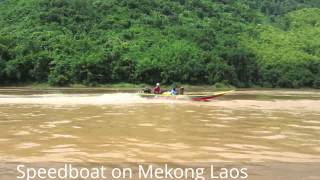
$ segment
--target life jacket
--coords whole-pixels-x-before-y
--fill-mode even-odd
[[[177,95],[177,93],[175,89],[172,89],[170,93],[172,94],[170,95]]]
[[[156,86],[153,90],[153,93],[158,94],[162,93],[161,92],[161,89],[159,85],[157,88]]]

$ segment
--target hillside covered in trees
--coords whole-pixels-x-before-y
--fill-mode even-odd
[[[304,87],[320,88],[320,0],[155,0],[0,0],[0,84],[24,83],[37,82],[60,86],[76,83],[92,85],[121,82],[140,83],[153,83],[157,82],[168,83],[177,82],[195,84],[208,84],[223,83],[243,87],[261,86],[266,87],[287,87],[291,88]]]

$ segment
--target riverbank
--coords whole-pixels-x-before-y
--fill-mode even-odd
[[[122,90],[131,89],[141,89],[145,87],[152,87],[155,85],[145,84],[122,83],[99,84],[95,86],[91,86],[80,84],[72,84],[65,86],[51,86],[50,84],[46,83],[28,83],[24,84],[18,83],[20,84],[0,85],[0,89],[37,89],[41,90],[52,89],[124,89]],[[222,83],[217,83],[214,85],[201,84],[197,85],[186,84],[176,83],[175,85],[178,87],[184,87],[185,89],[189,89],[198,91],[205,90],[215,91],[224,90],[260,90],[258,91],[265,90],[275,90],[302,91],[317,91],[320,89],[307,87],[299,88],[271,88],[261,87],[257,86],[248,88],[238,88],[231,85],[227,85]],[[164,89],[170,89],[173,85],[163,84],[160,86]]]
[[[145,87],[152,87],[155,85],[143,84],[123,83],[119,83],[101,84],[94,86],[88,86],[80,84],[73,84],[66,86],[51,86],[50,84],[46,83],[32,83],[30,84],[19,84],[0,86],[0,89],[32,89],[36,90],[57,89],[95,89],[100,90],[105,89],[134,90],[141,89]],[[186,89],[190,89],[199,91],[206,90],[216,91],[217,90],[232,90],[236,89],[234,86],[222,84],[223,83],[218,83],[214,85],[196,85],[184,84],[176,83],[178,84],[174,84],[178,87],[183,87]],[[161,85],[162,89],[169,89],[173,86],[171,85],[163,84],[165,85]]]

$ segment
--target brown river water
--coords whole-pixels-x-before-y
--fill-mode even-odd
[[[285,90],[239,90],[209,102],[197,102],[170,100],[146,99],[140,97],[132,91],[110,90],[75,90],[71,89],[63,90],[0,89],[0,162],[38,162],[43,161],[78,162],[171,162],[186,161],[190,162],[241,161],[320,162],[320,91],[312,90],[299,91]]]

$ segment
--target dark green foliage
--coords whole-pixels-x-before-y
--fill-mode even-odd
[[[268,87],[288,87],[292,88],[305,87],[320,88],[320,1],[314,0],[182,0],[175,1],[167,0],[152,1],[148,0],[33,0],[26,1],[20,0],[0,0],[0,84],[6,84],[22,82],[48,82],[52,85],[62,86],[74,83],[79,83],[92,86],[103,83],[125,82],[153,84],[159,82],[170,84],[175,82],[197,84],[230,84],[239,87],[249,87],[257,85]]]
[[[257,64],[255,55],[247,50],[247,49],[238,48],[236,49],[230,49],[226,51],[222,54],[222,58],[226,61],[228,65],[232,67],[235,79],[230,79],[231,84],[238,85],[236,86],[243,87],[249,87],[253,85],[258,83],[258,77]]]
[[[271,87],[287,87],[291,88],[304,87],[312,87],[313,78],[313,74],[302,64],[279,64],[281,65],[263,67],[261,70],[262,78],[263,82],[267,82],[270,83]]]
[[[313,87],[319,89],[320,89],[320,74],[318,74],[315,78],[314,82],[313,83]]]
[[[48,80],[51,85],[58,86],[62,86],[67,85],[72,82],[72,77],[70,72],[71,68],[69,63],[65,62],[59,62],[52,64],[55,67],[51,69],[49,76],[49,80]]]
[[[232,82],[236,81],[236,76],[235,71],[233,66],[229,65],[223,61],[224,60],[219,57],[214,57],[207,65],[208,76],[208,80],[210,84],[215,84],[221,82],[222,82],[225,84],[232,84]]]

